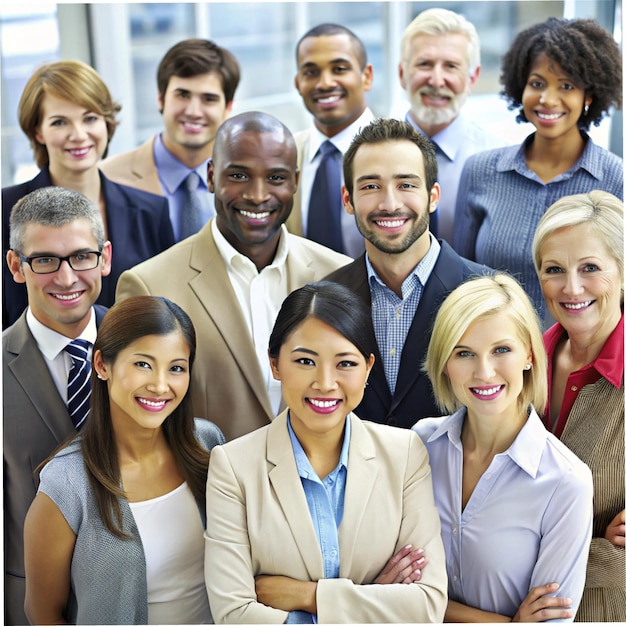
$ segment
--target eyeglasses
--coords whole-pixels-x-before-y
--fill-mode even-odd
[[[94,269],[98,266],[100,258],[102,254],[100,251],[85,251],[75,253],[71,255],[63,257],[52,255],[38,255],[27,257],[18,252],[21,262],[26,262],[34,273],[39,274],[46,274],[53,273],[59,270],[62,262],[66,261],[72,270],[77,271],[85,271]]]

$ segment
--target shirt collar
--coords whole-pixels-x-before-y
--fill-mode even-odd
[[[542,456],[548,434],[534,408],[531,407],[528,418],[526,422],[509,448],[501,454],[509,456],[521,469],[534,478],[537,473]],[[443,419],[440,425],[429,437],[427,442],[433,441],[442,436],[447,435],[451,443],[460,450],[462,450],[461,436],[462,428],[466,415],[466,408],[462,407],[455,413]]]
[[[302,478],[315,480],[319,479],[294,432],[291,425],[290,414],[287,415],[287,425],[290,438],[299,475]],[[344,437],[338,465],[331,474],[343,468],[347,470],[348,464],[348,457],[351,434],[351,419],[349,414],[345,419]]]
[[[227,266],[233,266],[233,262],[237,259],[249,264],[253,262],[247,257],[238,251],[230,244],[219,230],[217,226],[217,220],[213,219],[210,226],[211,230],[216,246],[221,257]],[[265,269],[272,268],[276,268],[282,273],[285,267],[289,251],[288,234],[287,229],[283,223],[281,230],[278,246],[272,263]]]
[[[173,194],[187,177],[191,171],[195,171],[201,179],[201,185],[208,189],[207,184],[207,166],[209,159],[201,163],[195,168],[191,169],[183,163],[168,150],[163,143],[161,133],[156,135],[154,143],[154,155],[155,163],[159,178],[169,194]]]
[[[332,137],[329,138],[322,133],[313,125],[311,130],[307,158],[309,163],[315,158],[322,143],[327,140],[331,141],[343,155],[347,151],[354,137],[362,128],[366,126],[376,118],[370,109],[366,108],[359,118],[347,127]]]
[[[496,165],[496,171],[501,172],[514,170],[523,174],[529,170],[526,164],[526,149],[534,140],[536,133],[532,132],[516,149],[514,148],[502,151]],[[594,143],[590,136],[584,131],[580,130],[581,136],[585,142],[585,147],[581,156],[578,160],[567,172],[574,172],[580,169],[584,169],[595,178],[601,181],[604,175],[602,166],[597,155],[598,148]]]
[[[427,136],[414,120],[408,110],[404,120],[410,123],[412,127],[430,140],[449,160],[454,162],[458,152],[462,149],[462,145],[459,141],[459,137],[464,137],[466,133],[466,129],[468,125],[468,119],[467,121],[461,112],[453,121],[440,131],[431,137]]]
[[[624,375],[624,316],[623,311],[620,320],[607,339],[595,360],[586,365],[579,371],[593,367],[597,372],[617,389],[621,388]],[[557,323],[544,333],[544,340],[547,353],[551,361],[559,340],[568,333],[561,324]]]
[[[415,276],[424,288],[428,280],[440,253],[441,247],[436,238],[429,232],[430,245],[426,254],[403,282],[402,287],[403,294],[405,290],[405,285]],[[365,256],[366,267],[368,278],[368,284],[372,285],[372,281],[376,281],[381,286],[386,288],[385,284],[379,276],[372,265],[367,252]]]
[[[30,308],[28,308],[26,316],[27,324],[34,338],[41,353],[50,361],[55,359],[73,339],[59,333],[46,326],[36,319]],[[81,334],[74,339],[84,339],[88,341],[93,345],[95,342],[97,333],[95,312],[92,306],[89,322]]]

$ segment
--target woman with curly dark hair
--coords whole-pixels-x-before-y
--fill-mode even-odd
[[[502,94],[508,101],[510,109],[519,109],[518,122],[531,122],[536,130],[520,145],[483,152],[468,158],[462,173],[456,207],[453,246],[461,255],[494,268],[508,271],[519,279],[543,318],[545,307],[532,261],[531,244],[536,226],[548,207],[561,197],[600,189],[623,199],[623,160],[595,144],[587,133],[592,124],[597,125],[612,107],[622,107],[622,62],[619,47],[611,35],[593,19],[549,19],[519,33],[503,58],[500,81],[503,87]]]

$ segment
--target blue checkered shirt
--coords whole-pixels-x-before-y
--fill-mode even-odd
[[[394,394],[404,344],[410,327],[418,307],[424,287],[431,274],[440,252],[440,243],[431,235],[430,239],[431,243],[428,252],[404,281],[401,287],[402,299],[384,284],[370,263],[369,257],[366,253],[366,265],[371,295],[373,326],[389,389]]]

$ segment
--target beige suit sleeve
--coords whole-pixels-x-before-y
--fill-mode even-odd
[[[447,579],[444,550],[441,538],[439,515],[434,503],[431,475],[427,452],[419,438],[415,437],[411,441],[404,480],[403,499],[403,519],[395,551],[408,544],[424,548],[429,563],[424,569],[420,583],[406,584],[356,584],[347,578],[318,580],[317,595],[318,623],[423,623],[442,622],[447,604]]]
[[[131,270],[127,270],[120,275],[116,288],[116,303],[132,296],[145,295],[152,295],[149,287],[139,275]]]
[[[205,579],[212,615],[216,624],[230,623],[239,624],[248,623],[257,624],[284,623],[288,616],[287,612],[269,607],[257,602],[248,530],[245,498],[225,451],[218,446],[212,449],[207,484],[207,529],[205,533]]]

